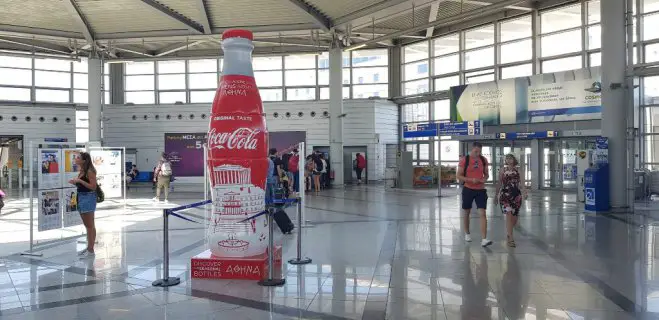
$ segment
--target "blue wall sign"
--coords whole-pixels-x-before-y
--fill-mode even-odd
[[[482,123],[479,119],[474,121],[450,122],[445,122],[439,123],[439,134],[441,135],[462,136],[481,135],[482,131]]]
[[[429,137],[433,137],[438,135],[437,123],[432,122],[430,123],[423,123],[407,124],[403,126],[403,137],[406,138]]]
[[[507,140],[526,139],[554,138],[559,136],[557,131],[538,131],[536,132],[520,132],[504,133],[500,133],[496,134],[497,139]]]

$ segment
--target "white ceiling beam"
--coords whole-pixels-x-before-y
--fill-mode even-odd
[[[75,1],[76,0],[61,0],[62,4],[63,3],[70,15],[80,26],[85,39],[88,43],[93,44],[95,40],[94,34],[90,24],[85,17]]]
[[[449,0],[449,1],[465,3],[466,4],[471,4],[485,6],[495,4],[498,2],[495,0]],[[530,2],[528,6],[508,6],[507,9],[521,10],[524,11],[531,11],[534,9],[530,6]]]
[[[196,0],[197,5],[198,9],[202,16],[201,23],[203,27],[205,35],[206,34],[211,34],[212,32],[212,28],[206,7],[205,2],[205,0]]]
[[[255,38],[252,42],[259,43],[276,45],[295,46],[311,47],[318,48],[325,48],[329,46],[329,42],[325,41],[325,42],[314,43],[313,41],[309,40],[309,41],[294,39],[265,39]]]
[[[332,23],[325,15],[315,8],[303,0],[287,0],[291,3],[309,15],[322,30],[326,32],[329,32]]]
[[[429,18],[428,22],[434,22],[437,18],[439,10],[439,7],[440,3],[444,0],[437,0],[431,4]],[[426,38],[431,38],[434,32],[434,27],[429,27],[426,31]]]
[[[175,20],[179,22],[191,30],[195,31],[201,34],[204,34],[204,27],[198,23],[176,11],[170,8],[155,0],[140,0],[144,3],[159,11],[166,16]]]
[[[154,56],[159,57],[167,55],[186,49],[208,42],[208,40],[199,40],[194,42],[186,43],[178,43],[166,46],[160,49],[156,50],[153,54]]]
[[[371,17],[375,14],[385,10],[392,11],[391,9],[397,6],[408,4],[408,5],[414,1],[406,0],[385,0],[378,3],[361,9],[353,12],[349,14],[345,15],[334,20],[334,27],[344,27],[350,24],[354,25],[359,24],[358,20],[362,20],[371,21]],[[394,8],[393,11],[397,11]]]
[[[125,47],[111,46],[110,49],[118,51],[121,51],[134,54],[140,56],[150,57],[154,57],[154,55],[150,53],[142,51],[138,49],[127,48]]]
[[[23,39],[19,39],[0,37],[0,42],[13,44],[41,50],[46,51],[68,55],[72,53],[70,48],[68,47],[40,41]]]

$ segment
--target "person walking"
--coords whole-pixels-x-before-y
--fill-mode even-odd
[[[503,212],[506,216],[507,243],[509,247],[517,247],[513,237],[513,229],[517,224],[520,207],[522,202],[522,198],[526,199],[527,195],[527,190],[525,184],[523,183],[524,179],[518,169],[518,162],[516,158],[512,153],[505,156],[505,165],[499,174],[499,180],[497,184],[497,193],[498,197],[496,200],[501,206]]]
[[[362,182],[362,175],[363,171],[366,167],[366,160],[364,156],[359,153],[356,154],[355,163],[355,167],[357,178],[358,184],[359,186]]]
[[[485,186],[485,182],[489,177],[487,159],[482,156],[482,144],[474,141],[471,152],[460,160],[457,172],[457,179],[463,183],[461,195],[462,197],[463,221],[465,236],[465,241],[469,242],[472,241],[470,233],[470,214],[474,201],[480,216],[482,240],[480,244],[484,247],[491,245],[492,241],[487,238],[487,221],[486,212],[488,195]]]
[[[314,154],[312,158],[314,163],[313,176],[313,184],[315,189],[316,195],[318,195],[320,191],[321,187],[321,176],[323,172],[324,168],[323,162],[318,154]]]
[[[168,198],[170,190],[170,185],[173,172],[171,162],[167,159],[167,155],[164,153],[162,153],[154,175],[154,182],[156,182],[156,196],[152,199],[156,202],[160,202],[160,198],[161,188],[164,189],[164,193],[165,197],[164,202],[168,204]]]
[[[319,153],[319,158],[322,163],[321,180],[321,186],[323,189],[329,187],[329,173],[328,162],[327,162],[323,153]]]
[[[95,256],[94,248],[96,237],[96,231],[94,218],[97,202],[97,194],[96,190],[98,186],[96,174],[96,169],[94,168],[90,154],[86,152],[78,153],[75,161],[79,168],[79,173],[76,178],[69,180],[69,183],[76,186],[77,190],[77,202],[78,210],[86,230],[87,247],[77,254],[82,258]]]

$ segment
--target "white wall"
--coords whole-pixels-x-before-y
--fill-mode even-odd
[[[206,132],[208,128],[208,116],[211,108],[210,104],[189,104],[185,105],[112,105],[104,107],[104,146],[133,148],[137,149],[137,165],[143,170],[151,170],[160,153],[164,150],[164,133],[191,133]],[[347,115],[344,119],[344,146],[367,146],[368,168],[376,168],[369,172],[369,180],[381,180],[384,176],[384,144],[389,143],[397,143],[398,132],[397,105],[385,100],[344,100],[344,111]],[[264,102],[267,127],[269,132],[286,131],[306,131],[307,153],[315,146],[329,146],[329,119],[322,114],[329,109],[329,101],[302,101],[298,102]],[[286,112],[290,112],[290,117],[286,117]],[[198,179],[192,179],[188,182],[198,181]],[[171,119],[167,120],[166,115],[170,115]],[[194,115],[194,119],[190,119],[190,115]],[[375,133],[379,133],[380,141]],[[302,111],[302,117],[297,115]],[[315,117],[310,115],[315,111]],[[179,113],[183,119],[178,119]],[[278,117],[273,117],[276,112]],[[147,114],[147,120],[143,119]],[[159,120],[155,119],[158,114]]]
[[[71,142],[75,142],[75,107],[44,107],[22,106],[0,106],[0,116],[2,116],[2,121],[0,121],[0,135],[22,135],[26,144],[31,140],[42,140],[45,138],[65,138]],[[44,122],[40,122],[39,117],[44,117]],[[17,117],[16,121],[12,121],[13,116]],[[28,122],[26,119],[28,116],[32,119]],[[53,122],[53,118],[57,118],[57,122]],[[67,123],[67,117],[70,121]]]

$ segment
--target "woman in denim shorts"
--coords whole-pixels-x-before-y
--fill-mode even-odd
[[[86,229],[87,247],[77,254],[82,257],[91,257],[95,256],[94,247],[96,236],[96,230],[94,220],[94,213],[96,209],[96,192],[97,184],[96,171],[92,163],[90,153],[83,152],[78,154],[75,160],[76,165],[80,168],[78,177],[70,180],[69,183],[76,186],[78,195],[77,198],[78,210],[81,216],[84,225]]]

